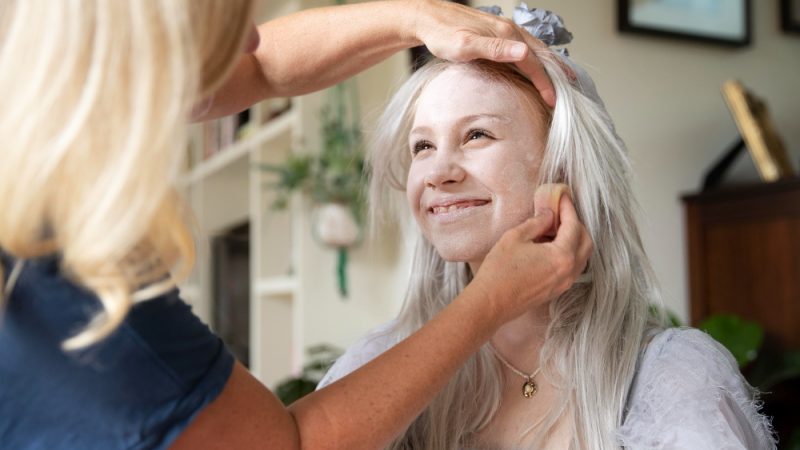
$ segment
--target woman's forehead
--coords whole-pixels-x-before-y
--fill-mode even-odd
[[[454,65],[447,68],[433,78],[422,90],[417,101],[413,123],[444,120],[461,116],[489,115],[498,116],[519,117],[524,114],[526,119],[533,119],[531,108],[524,108],[527,93],[510,82],[498,79],[498,75],[485,73],[469,65]]]

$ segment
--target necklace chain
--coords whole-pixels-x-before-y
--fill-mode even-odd
[[[530,374],[526,374],[512,365],[507,359],[503,357],[491,343],[489,343],[488,346],[494,355],[506,366],[516,374],[527,380],[533,379],[541,371],[541,366],[536,369],[535,371]]]
[[[541,366],[536,369],[535,371],[530,374],[525,373],[515,367],[498,352],[490,342],[488,345],[493,354],[507,367],[525,380],[522,387],[522,395],[527,399],[533,398],[533,396],[538,392],[538,386],[533,380],[540,371],[541,370]]]

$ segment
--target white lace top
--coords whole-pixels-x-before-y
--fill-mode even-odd
[[[627,449],[714,450],[764,450],[776,448],[768,419],[758,413],[759,405],[750,387],[740,373],[733,357],[724,347],[702,331],[688,328],[671,328],[656,334],[650,342],[639,363],[639,368],[631,389],[624,421],[617,433],[619,445]],[[373,330],[350,347],[325,376],[318,388],[322,388],[362,366],[397,342],[397,338],[388,333],[391,323]]]

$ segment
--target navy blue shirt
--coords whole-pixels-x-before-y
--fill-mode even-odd
[[[121,326],[109,338],[78,352],[63,352],[60,347],[62,342],[82,329],[101,307],[96,296],[71,282],[60,273],[56,257],[27,261],[12,293],[3,309],[0,325],[0,449],[165,449],[204,407],[221,392],[232,370],[234,359],[219,338],[191,312],[190,306],[180,300],[177,290],[134,306]],[[6,281],[14,263],[12,259],[0,251]]]

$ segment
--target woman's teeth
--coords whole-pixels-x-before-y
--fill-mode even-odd
[[[441,206],[433,207],[432,210],[433,214],[440,214],[477,206],[485,205],[488,202],[482,201],[477,202],[467,202],[449,205],[450,206]]]
[[[434,207],[433,210],[434,214],[444,213],[447,212],[454,211],[458,209],[467,207],[469,205],[462,205],[464,206],[456,205],[450,205],[452,206],[444,207]]]

